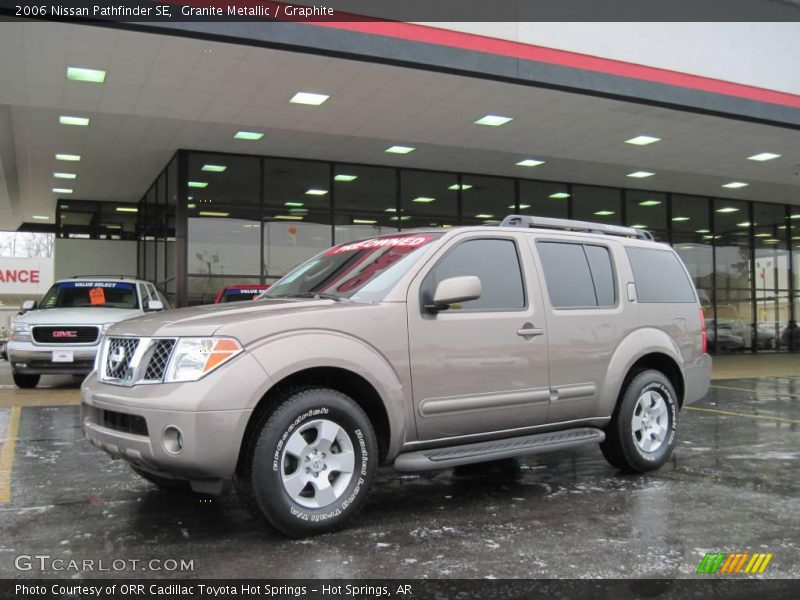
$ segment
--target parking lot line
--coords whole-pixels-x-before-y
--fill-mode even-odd
[[[731,416],[738,416],[759,419],[765,419],[796,424],[800,424],[800,419],[793,419],[782,417],[775,415],[764,415],[723,410],[699,407],[689,406],[685,409],[690,410],[700,411]]]
[[[0,390],[0,408],[10,408],[15,406],[24,407],[66,406],[76,406],[80,405],[80,395],[72,391],[48,391],[48,393],[42,393],[38,391],[31,393],[21,393],[17,390],[13,393],[6,392],[5,390]]]
[[[21,407],[15,405],[11,410],[5,437],[0,454],[0,504],[9,502],[11,495],[11,479],[21,412]]]
[[[780,397],[785,397],[787,396],[793,398],[797,396],[793,394],[784,394],[776,392],[765,392],[761,390],[737,387],[716,385],[713,384],[708,387],[715,389],[728,390],[737,391],[758,394],[759,396]]]

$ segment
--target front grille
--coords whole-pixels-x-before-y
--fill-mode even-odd
[[[106,361],[105,372],[106,378],[121,380],[125,378],[132,359],[140,340],[136,338],[109,338],[105,355]]]
[[[97,326],[34,326],[32,329],[32,336],[34,341],[38,343],[57,344],[90,344],[97,341],[99,330]]]
[[[176,343],[175,339],[160,339],[155,341],[153,350],[150,356],[143,379],[146,381],[161,381],[164,377],[167,365],[173,349]]]
[[[99,425],[120,432],[144,436],[148,436],[148,430],[146,422],[144,418],[140,416],[101,409],[96,407],[92,409],[93,419]]]
[[[54,363],[50,361],[42,360],[31,360],[26,363],[28,369],[47,371],[47,370],[58,371],[84,371],[88,373],[91,371],[94,365],[94,360],[74,360],[73,362],[63,363]]]

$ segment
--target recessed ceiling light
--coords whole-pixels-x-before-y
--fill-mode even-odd
[[[510,122],[514,118],[508,117],[495,115],[486,115],[475,121],[474,124],[479,125],[491,126],[498,127]]]
[[[297,214],[305,214],[309,212],[309,210],[305,208],[290,208],[288,213]]]
[[[290,201],[289,202],[285,202],[284,205],[288,207],[303,207],[305,203],[300,202]]]
[[[353,219],[353,224],[376,224],[378,220],[358,219]]]
[[[214,217],[228,217],[230,213],[228,212],[205,211],[200,211],[197,213],[201,216]]]
[[[84,82],[104,83],[106,75],[106,71],[100,70],[76,67],[68,67],[66,75],[69,80]]]
[[[691,220],[690,217],[682,216],[677,216],[670,219],[674,222],[685,222]]]
[[[327,190],[319,189],[311,188],[313,189],[309,189],[304,193],[307,195],[318,196],[322,196],[327,194],[328,192]]]
[[[431,197],[417,197],[412,200],[413,202],[422,203],[430,203],[435,201],[435,198]]]
[[[640,206],[650,207],[653,206],[660,205],[662,201],[655,200],[649,199],[651,200],[645,200],[639,203]]]
[[[397,209],[395,208],[389,208],[385,209],[385,212],[389,212],[393,213],[397,212]]]
[[[768,244],[772,244],[779,243],[780,240],[776,239],[772,238],[774,239],[769,239],[763,240],[762,244],[763,243]]]
[[[54,172],[53,175],[55,178],[62,179],[69,179],[74,180],[78,176],[74,173],[60,172]]]
[[[50,217],[49,216],[41,215],[32,215],[32,218],[36,220],[49,220]]]
[[[202,171],[213,172],[224,172],[228,167],[221,165],[209,164],[205,164],[201,169]]]
[[[259,132],[245,131],[238,131],[234,136],[235,139],[255,141],[262,139],[264,137],[264,133]]]
[[[770,237],[773,235],[770,233],[763,232],[761,233],[756,233],[754,237],[764,238],[765,237]]]
[[[448,187],[449,190],[453,190],[456,191],[460,190],[464,191],[467,190],[472,189],[473,186],[469,184],[453,184]]]
[[[649,177],[654,175],[656,173],[645,171],[636,171],[631,173],[627,174],[627,177],[638,178],[644,178]]]
[[[733,181],[735,182],[730,182],[722,185],[721,187],[732,189],[736,189],[745,187],[749,185],[748,183]]]
[[[645,135],[642,135],[626,140],[625,143],[635,145],[642,146],[651,144],[656,142],[661,141],[661,138]]]
[[[635,224],[630,226],[633,228],[640,229],[646,229],[647,227],[647,225],[643,224]]]
[[[752,224],[749,222],[742,222],[737,224],[738,227],[748,227]]]
[[[273,218],[277,220],[302,220],[304,217],[301,215],[277,215],[273,217]]]
[[[482,214],[477,214],[476,213],[475,218],[482,219],[490,219],[494,217],[494,215],[490,214],[486,214],[480,213]]]
[[[138,212],[138,208],[136,207],[116,207],[116,211],[119,212],[127,212],[134,213]]]
[[[544,163],[546,161],[542,161],[534,159],[525,159],[516,163],[517,166],[529,167],[533,167],[538,166]]]
[[[552,199],[565,199],[570,197],[570,194],[565,192],[555,192],[557,193],[550,194],[548,197]]]
[[[694,233],[705,234],[710,233],[710,230],[706,229],[699,229],[694,231],[696,232]]]
[[[724,208],[717,209],[716,212],[719,213],[732,213],[737,212],[741,209],[734,207],[722,207]]]
[[[195,181],[190,181],[186,183],[189,188],[205,188],[209,185],[207,182]]]
[[[335,181],[344,182],[350,182],[355,180],[359,177],[355,175],[343,174],[338,174],[334,176]]]
[[[61,115],[63,116],[59,116],[59,123],[63,125],[78,126],[87,126],[91,123],[89,118]]]
[[[610,216],[615,214],[615,212],[614,211],[606,210],[602,210],[594,212],[594,215],[599,216]]]
[[[789,219],[796,219],[800,218],[800,213],[796,214],[794,214],[790,215]]]
[[[55,156],[56,160],[62,161],[77,162],[81,160],[81,156],[73,154],[56,154]]]
[[[299,92],[294,95],[290,101],[290,103],[317,106],[322,104],[329,99],[330,95],[304,92]]]
[[[416,149],[413,147],[395,145],[390,147],[385,150],[386,153],[399,154],[408,154]]]
[[[190,209],[194,209],[196,208],[196,204],[192,203],[190,203],[186,206]]]
[[[748,160],[759,161],[761,162],[776,159],[782,156],[779,154],[767,152],[763,152],[752,156],[747,157]]]
[[[399,221],[397,220],[403,221],[407,221],[412,219],[412,217],[410,216],[404,216],[398,217],[399,216],[394,216],[389,219],[393,221]]]
[[[71,194],[73,193],[73,189],[67,188],[52,188],[52,192],[59,194]]]
[[[530,205],[528,204],[520,204],[519,209],[522,210],[530,208]],[[509,205],[508,208],[513,210],[516,209],[515,205]]]

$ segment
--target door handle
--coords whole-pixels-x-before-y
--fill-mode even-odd
[[[521,328],[517,330],[517,335],[524,337],[530,337],[539,336],[544,334],[544,329],[540,328],[535,328],[531,323],[526,323]]]

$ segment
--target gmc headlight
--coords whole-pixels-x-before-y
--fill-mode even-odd
[[[232,338],[210,337],[208,338],[180,338],[171,358],[164,381],[169,382],[181,382],[196,381],[227,362],[244,350],[238,341]]]
[[[10,328],[11,329],[10,336],[10,341],[16,341],[25,342],[30,341],[30,325],[26,323],[16,322],[12,322]]]

